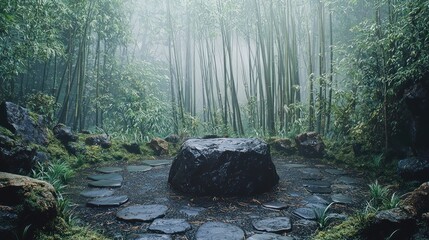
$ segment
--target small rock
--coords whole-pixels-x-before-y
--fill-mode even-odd
[[[111,143],[109,139],[108,135],[104,134],[101,134],[97,135],[92,135],[87,137],[85,141],[85,144],[92,146],[93,145],[101,146],[101,147],[106,149],[111,147],[112,144]]]
[[[168,154],[169,149],[168,142],[160,138],[155,138],[151,140],[147,145],[153,150],[156,155],[161,156],[159,155],[164,155]]]
[[[87,203],[88,206],[101,207],[116,207],[121,205],[125,203],[129,200],[127,196],[123,195],[124,196],[112,196],[106,197],[96,198],[92,200]]]
[[[319,180],[323,178],[323,176],[320,170],[316,168],[304,168],[299,170],[303,175],[301,177],[302,179],[307,180]]]
[[[292,229],[292,225],[290,219],[287,217],[277,217],[273,218],[269,218],[261,220],[255,221],[252,224],[255,229],[260,231],[273,232],[282,232],[289,231]]]
[[[328,194],[332,193],[332,189],[330,187],[320,186],[307,186],[304,188],[310,192],[310,193],[317,194]]]
[[[315,195],[311,195],[313,196],[308,197],[303,200],[304,203],[311,204],[318,204],[326,206],[330,205],[329,204],[329,202],[323,198],[319,196]]]
[[[314,132],[310,132],[306,133],[303,133],[297,136],[296,135],[295,141],[299,152],[302,156],[309,157],[323,157],[325,148],[325,144],[323,142],[319,134]]]
[[[353,185],[358,183],[358,180],[350,177],[344,176],[341,177],[337,180],[339,181],[337,182],[349,185]]]
[[[73,133],[70,127],[60,123],[61,124],[57,124],[53,129],[54,136],[64,144],[66,144],[70,142],[74,142],[78,140],[78,136]]]
[[[149,230],[168,234],[176,234],[185,232],[191,229],[191,225],[184,219],[155,219],[151,225],[149,226]]]
[[[116,217],[122,220],[129,221],[142,221],[146,222],[148,221],[152,221],[157,218],[163,217],[167,211],[169,207],[162,205],[136,205],[128,207],[127,207],[117,212]]]
[[[170,143],[176,144],[180,142],[181,139],[178,135],[174,134],[170,134],[170,135],[164,138],[164,140]]]
[[[293,154],[296,152],[296,148],[293,144],[292,140],[288,139],[289,138],[286,138],[282,139],[273,139],[272,143],[271,143],[272,145],[277,151],[288,154]]]
[[[236,226],[231,224],[219,222],[207,222],[200,226],[196,234],[196,240],[216,240],[220,239],[235,240],[243,240],[245,237],[243,230]]]
[[[142,154],[140,147],[141,146],[137,143],[132,143],[130,144],[125,144],[121,145],[130,153],[135,154]]]

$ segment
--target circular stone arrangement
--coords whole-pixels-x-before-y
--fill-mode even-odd
[[[89,218],[103,229],[109,229],[105,232],[114,238],[118,238],[130,240],[161,240],[182,239],[213,240],[217,239],[278,240],[309,239],[307,235],[302,237],[300,232],[313,233],[318,227],[317,216],[334,201],[334,211],[329,210],[327,214],[330,221],[339,222],[344,221],[347,217],[342,210],[356,206],[357,200],[351,192],[362,192],[359,186],[362,181],[349,175],[346,170],[330,168],[320,165],[295,163],[276,161],[276,167],[283,180],[275,190],[265,194],[248,197],[239,197],[227,198],[186,196],[170,191],[165,181],[168,175],[168,170],[165,166],[171,164],[172,160],[149,160],[139,165],[100,168],[95,170],[98,174],[89,175],[79,199],[86,202],[86,206],[82,213],[88,212]],[[110,219],[98,220],[99,216],[111,215]]]

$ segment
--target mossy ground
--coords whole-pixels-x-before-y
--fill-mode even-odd
[[[351,217],[347,220],[340,224],[326,230],[320,231],[314,236],[313,240],[357,240],[364,239],[362,232],[364,228],[368,225],[375,215],[372,213],[367,214],[363,213],[359,213]]]

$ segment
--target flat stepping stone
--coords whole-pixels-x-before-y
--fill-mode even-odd
[[[329,202],[323,198],[319,196],[315,195],[311,195],[313,196],[310,196],[304,199],[303,202],[309,204],[318,204],[326,206],[330,205],[329,204]]]
[[[287,217],[277,217],[273,218],[269,218],[257,221],[254,221],[252,224],[255,229],[260,231],[273,232],[280,232],[289,231],[292,229],[292,225],[290,219]]]
[[[357,184],[358,182],[358,180],[350,177],[344,176],[341,177],[337,180],[339,181],[337,182],[349,185]]]
[[[282,236],[277,234],[271,233],[265,233],[261,234],[256,234],[246,239],[249,240],[294,240],[294,238],[292,237],[286,236]]]
[[[125,203],[129,200],[127,196],[123,195],[124,196],[112,196],[106,197],[96,198],[92,200],[87,203],[88,206],[101,207],[106,207],[119,206]]]
[[[349,196],[341,194],[335,194],[331,196],[332,201],[336,203],[343,204],[351,204],[353,203],[353,199]]]
[[[331,186],[332,185],[328,182],[324,181],[307,181],[303,183],[303,186],[306,187],[321,187],[330,188]]]
[[[301,164],[283,164],[284,167],[289,168],[303,168],[307,167],[307,165]]]
[[[329,187],[313,186],[306,186],[308,187],[304,187],[311,193],[316,194],[328,194],[332,193],[332,189]]]
[[[92,175],[88,176],[88,179],[95,181],[104,180],[110,180],[123,181],[123,176],[117,173],[110,173],[108,174],[102,174]]]
[[[316,220],[316,214],[314,210],[315,209],[307,208],[297,208],[293,213],[299,217],[300,217],[307,220]]]
[[[159,166],[172,164],[172,160],[147,160],[143,161],[143,163],[144,164],[154,167]]]
[[[244,231],[240,228],[234,225],[226,223],[218,222],[207,222],[200,226],[196,234],[196,240],[218,240],[222,239],[227,240],[243,240],[245,237]]]
[[[157,218],[163,217],[168,209],[168,207],[163,205],[158,205],[155,204],[151,205],[136,205],[128,207],[125,208],[117,212],[116,217],[122,220],[129,221],[142,221],[146,222],[148,221],[152,221]]]
[[[122,186],[122,181],[114,180],[100,180],[96,181],[92,181],[87,184],[92,187],[110,188],[117,188]]]
[[[89,198],[94,198],[107,197],[113,195],[114,191],[113,190],[103,189],[95,189],[97,190],[92,190],[82,191],[80,194],[81,196]]]
[[[153,167],[146,165],[142,165],[138,166],[127,166],[127,170],[130,172],[145,172],[150,171]]]
[[[194,217],[199,215],[200,213],[201,212],[205,210],[205,208],[199,207],[192,207],[186,206],[182,208],[179,212],[186,215],[186,216],[190,217]]]
[[[343,175],[347,174],[344,170],[336,169],[325,169],[324,171],[332,175]]]
[[[319,180],[323,178],[323,176],[320,170],[315,168],[303,168],[298,170],[304,175],[300,178],[304,179],[313,180]]]
[[[172,237],[170,235],[160,234],[141,234],[134,237],[130,239],[135,240],[172,240]]]
[[[149,230],[168,234],[176,234],[185,232],[191,229],[191,225],[184,219],[155,219],[153,223],[149,226]]]
[[[97,168],[96,171],[102,173],[107,173],[105,174],[111,173],[115,173],[123,171],[123,169],[119,167],[100,167],[102,168]]]
[[[274,202],[270,202],[266,203],[263,204],[263,207],[276,210],[282,210],[288,208],[288,205],[284,203],[275,201]]]

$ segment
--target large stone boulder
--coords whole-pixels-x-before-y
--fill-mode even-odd
[[[403,201],[402,199],[401,205],[404,210],[414,218],[422,218],[422,216],[427,214],[429,211],[429,182],[425,182],[419,187],[407,195],[407,196]]]
[[[378,212],[374,218],[367,227],[364,232],[365,238],[369,240],[388,239],[402,240],[403,239],[410,239],[414,233],[416,229],[416,220],[406,212],[400,208],[392,208],[394,209],[385,210]]]
[[[295,141],[297,147],[300,155],[304,156],[305,157],[323,157],[323,156],[325,152],[325,145],[319,134],[315,132],[310,132],[306,133],[303,133],[296,136]]]
[[[170,170],[168,182],[170,183],[171,187],[183,193],[194,195],[227,196],[238,196],[258,194],[269,191],[278,183],[279,179],[276,169],[271,159],[269,147],[265,142],[257,139],[247,139],[220,138],[216,139],[191,139],[186,141],[182,146],[179,153],[173,162]]]
[[[25,145],[18,141],[16,141],[10,136],[4,135],[0,133],[0,171],[4,172],[25,174],[29,173],[32,169],[35,164],[36,160],[36,149],[30,147]]]
[[[24,141],[41,145],[48,145],[47,129],[45,125],[43,117],[39,115],[35,114],[30,114],[29,110],[25,108],[19,106],[11,102],[4,102],[0,104],[0,125],[6,128],[16,135],[20,136]]]
[[[413,157],[405,159],[399,161],[398,164],[398,173],[403,179],[408,180],[428,181],[429,179],[429,159],[425,159]]]
[[[8,173],[0,172],[0,239],[15,239],[15,233],[22,233],[27,226],[31,226],[31,229],[42,227],[55,218],[58,213],[56,199],[56,194],[54,188],[49,183],[23,176]]]

